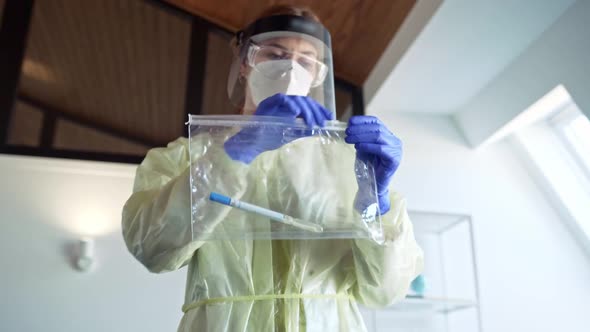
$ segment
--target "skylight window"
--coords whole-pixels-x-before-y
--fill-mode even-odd
[[[538,117],[522,126],[516,132],[516,140],[524,150],[524,155],[541,186],[551,197],[564,221],[573,234],[590,253],[590,121],[580,110],[568,93],[566,100],[562,103],[547,105],[548,110],[543,117]]]
[[[570,144],[574,154],[579,161],[586,172],[590,175],[590,122],[587,117],[582,114],[578,114],[561,128],[568,144]]]

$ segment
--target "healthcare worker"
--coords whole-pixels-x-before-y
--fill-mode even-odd
[[[193,231],[191,223],[190,180],[190,153],[194,153],[192,162],[211,166],[207,173],[193,178],[196,188],[213,184],[225,192],[239,193],[246,202],[250,199],[245,178],[263,168],[268,175],[277,169],[290,174],[280,174],[279,178],[296,178],[288,189],[295,191],[306,206],[313,210],[314,201],[330,194],[327,188],[307,182],[306,178],[321,182],[321,169],[309,169],[317,149],[303,140],[293,141],[291,148],[296,149],[299,165],[284,168],[280,140],[264,139],[271,131],[254,132],[258,139],[245,144],[243,140],[230,138],[219,149],[220,153],[199,155],[204,149],[189,149],[187,138],[180,138],[163,148],[152,149],[138,168],[132,195],[124,206],[122,222],[124,238],[130,252],[151,271],[157,273],[176,270],[188,264],[184,312],[178,331],[291,331],[366,331],[357,303],[373,307],[387,306],[404,297],[411,282],[423,269],[422,251],[416,243],[404,200],[399,194],[389,192],[389,184],[401,160],[401,143],[376,117],[354,116],[349,121],[344,149],[335,148],[334,158],[326,163],[354,164],[355,157],[374,163],[379,205],[386,243],[379,244],[367,239],[299,240],[209,240],[199,238],[199,228]],[[323,126],[325,122],[334,118],[334,95],[330,35],[310,11],[280,5],[273,8],[236,35],[233,45],[235,57],[228,82],[229,97],[240,106],[240,113],[279,116],[290,119],[301,118],[310,126]],[[276,204],[283,204],[281,192],[260,185],[255,194],[266,196]],[[200,225],[203,229],[219,227],[219,220],[210,212],[209,225]],[[357,188],[353,174],[350,179],[341,179],[352,188]],[[206,135],[200,135],[191,147],[199,147],[199,139],[206,139]],[[207,198],[196,196],[196,206]],[[342,201],[353,204],[353,198]],[[354,198],[355,192],[344,194]]]

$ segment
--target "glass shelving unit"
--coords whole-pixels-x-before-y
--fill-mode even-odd
[[[410,211],[409,214],[413,224],[416,239],[424,251],[425,257],[425,268],[423,274],[425,281],[425,291],[421,295],[413,291],[403,300],[387,308],[378,310],[362,309],[369,332],[396,331],[413,332],[474,332],[481,331],[477,269],[472,220],[469,215],[420,211]]]

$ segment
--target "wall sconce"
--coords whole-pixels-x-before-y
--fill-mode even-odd
[[[93,267],[95,262],[94,261],[94,241],[89,238],[83,238],[78,241],[77,255],[75,261],[75,266],[78,270],[82,272],[86,272],[90,271]]]

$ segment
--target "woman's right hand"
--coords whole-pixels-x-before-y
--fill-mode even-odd
[[[287,143],[299,137],[296,135],[291,137],[284,135],[284,127],[270,125],[258,125],[245,128],[226,141],[224,145],[225,150],[231,158],[248,164],[263,152],[276,149]],[[334,115],[310,97],[276,94],[262,101],[254,114],[256,116],[270,116],[281,117],[294,122],[296,118],[302,118],[309,127],[324,126],[325,121],[333,119]]]
[[[326,120],[333,120],[334,115],[320,104],[310,97],[304,96],[287,95],[278,93],[262,101],[259,105],[254,115],[267,116],[276,116],[295,119],[296,118],[302,118],[308,126],[313,127],[318,126],[323,127]]]

